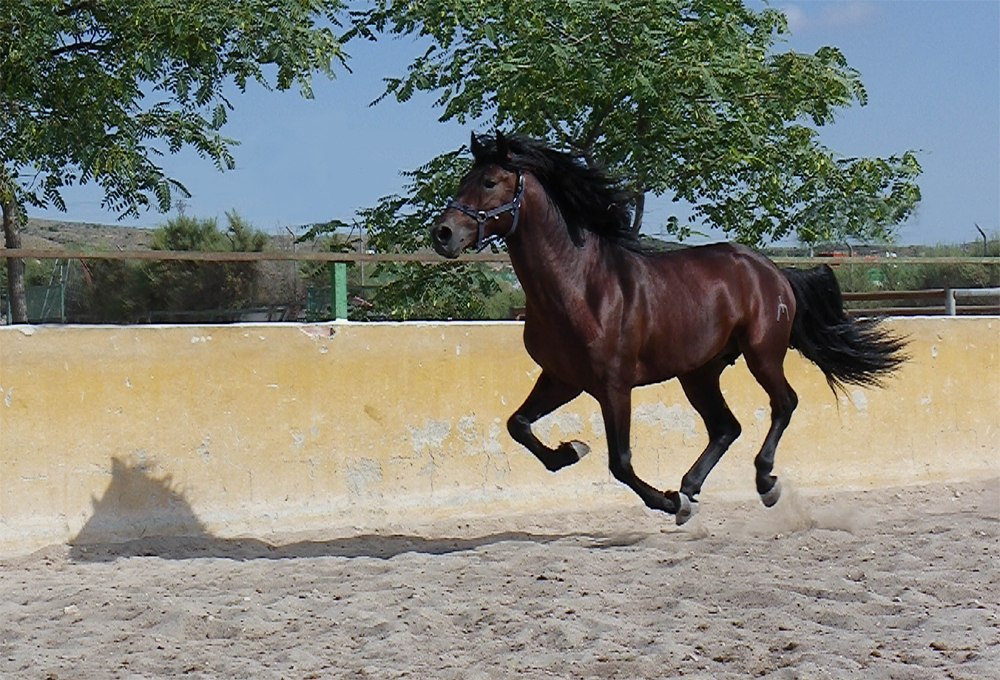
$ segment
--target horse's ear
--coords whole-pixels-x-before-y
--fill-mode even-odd
[[[474,130],[471,134],[470,147],[472,153],[475,160],[478,161],[482,160],[486,155],[486,149],[479,140],[479,139]]]
[[[505,137],[501,131],[497,129],[496,136],[496,154],[498,158],[504,161],[510,161],[512,157]]]

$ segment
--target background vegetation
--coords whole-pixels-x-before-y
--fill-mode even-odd
[[[96,323],[121,323],[178,322],[206,320],[222,321],[239,320],[241,310],[256,306],[260,296],[260,267],[255,263],[174,262],[111,260],[29,261],[26,267],[26,282],[29,287],[65,286],[67,320],[73,322]],[[226,252],[261,252],[268,243],[268,236],[250,225],[235,212],[229,212],[225,229],[220,229],[215,219],[200,219],[182,215],[169,220],[151,233],[151,249],[156,250]]]
[[[67,321],[77,323],[224,322],[253,319],[320,321],[330,319],[330,268],[327,264],[284,262],[240,263],[158,262],[99,260],[28,261],[27,267],[28,288],[54,286],[53,291],[65,284]],[[358,321],[414,319],[509,319],[512,308],[524,307],[524,295],[511,269],[503,264],[370,264],[348,264],[349,318]],[[369,243],[357,234],[335,229],[338,225],[316,225],[294,244],[289,237],[266,236],[234,212],[229,212],[224,227],[212,220],[183,216],[170,220],[156,230],[140,231],[147,248],[179,250],[204,250],[217,252],[287,250],[305,247],[338,252],[357,252]],[[903,290],[1000,287],[1000,266],[937,264],[924,264],[862,263],[837,267],[836,273],[844,291]],[[860,249],[867,254],[933,257],[983,256],[983,241],[959,245]],[[117,247],[106,239],[83,246],[82,240],[61,232],[67,248],[105,249]],[[1000,234],[988,241],[987,254],[1000,259]],[[802,255],[801,248],[769,250],[772,256]],[[461,286],[462,294],[449,293],[448,286]],[[482,281],[479,289],[469,288],[468,281]],[[468,300],[461,307],[441,303]],[[6,274],[0,262],[0,281]],[[844,250],[832,245],[827,250]]]

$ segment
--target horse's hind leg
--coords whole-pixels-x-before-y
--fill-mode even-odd
[[[684,524],[697,510],[696,497],[710,472],[741,433],[741,426],[726,404],[719,385],[719,377],[727,363],[720,361],[679,377],[682,387],[691,404],[701,416],[708,432],[709,442],[707,447],[683,477],[680,490],[691,502],[691,513],[677,515],[677,524]]]
[[[780,497],[781,488],[776,477],[772,475],[776,447],[789,422],[798,402],[797,396],[785,378],[783,370],[783,358],[786,350],[782,347],[780,352],[759,352],[747,347],[744,351],[748,367],[758,382],[769,395],[771,411],[771,425],[761,449],[755,459],[756,477],[756,487],[765,506],[772,507]]]
[[[589,452],[589,446],[579,441],[562,443],[557,449],[550,448],[537,439],[531,428],[532,423],[578,396],[582,390],[562,382],[543,371],[526,400],[508,420],[508,430],[513,439],[529,449],[551,472],[577,462]]]

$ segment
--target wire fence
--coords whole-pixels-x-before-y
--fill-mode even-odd
[[[486,310],[485,318],[504,319],[523,317],[523,298],[506,253],[467,254],[456,260],[446,260],[431,252],[383,254],[379,253],[287,251],[231,252],[138,250],[83,251],[68,249],[0,249],[0,259],[17,258],[44,268],[47,262],[52,273],[48,284],[27,287],[30,323],[178,323],[230,323],[237,322],[320,321],[335,318],[382,319],[372,303],[385,280],[378,275],[380,265],[409,264],[443,267],[464,264],[482,268],[499,281],[501,292]],[[1000,257],[951,256],[941,257],[871,256],[795,257],[778,255],[770,258],[780,267],[809,267],[825,264],[835,269],[844,291],[845,306],[855,315],[937,315],[1000,314]],[[137,312],[121,294],[124,288],[137,285],[124,279],[127,266],[160,267],[161,278],[153,286],[171,290],[144,291],[160,300]],[[187,291],[188,301],[177,291],[185,286],[180,274],[210,279],[206,287]],[[0,314],[10,319],[5,289]]]

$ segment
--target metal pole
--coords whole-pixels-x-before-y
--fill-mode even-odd
[[[347,293],[347,264],[344,262],[335,262],[331,264],[331,309],[334,319],[341,320],[346,320],[348,316]]]
[[[945,314],[948,316],[956,316],[956,300],[954,290],[950,288],[945,288]]]

